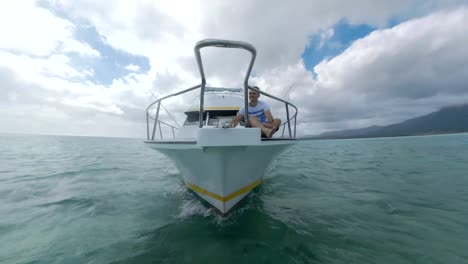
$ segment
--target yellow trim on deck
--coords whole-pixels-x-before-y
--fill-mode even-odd
[[[205,106],[204,111],[214,111],[219,110],[217,111],[230,110],[240,110],[240,107],[206,107]],[[197,109],[190,109],[186,112],[199,112],[199,108],[195,108]]]
[[[200,194],[202,194],[210,197],[225,203],[226,202],[238,196],[250,191],[256,187],[262,182],[262,178],[259,178],[259,179],[252,183],[228,195],[224,197],[221,196],[217,194],[204,189],[194,184],[185,181],[185,185],[190,189]]]

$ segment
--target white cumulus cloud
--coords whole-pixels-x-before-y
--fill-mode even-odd
[[[382,125],[427,113],[448,104],[468,102],[467,86],[468,54],[464,44],[468,39],[468,13],[465,0],[420,0],[294,1],[172,1],[163,2],[118,0],[90,1],[53,0],[47,1],[0,1],[0,92],[5,95],[0,98],[0,131],[15,132],[145,137],[144,109],[153,99],[148,90],[159,96],[198,84],[200,79],[193,54],[193,46],[199,40],[206,38],[219,38],[246,41],[256,46],[258,51],[252,82],[260,86],[266,91],[290,100],[299,107],[299,134],[313,134],[333,129],[356,128],[369,125]],[[119,52],[143,56],[149,60],[150,70],[142,74],[140,66],[132,63],[115,61],[131,73],[114,79],[110,85],[102,85],[91,82],[88,78],[102,73],[92,67],[79,64],[80,60],[99,60],[108,55],[90,44],[76,38],[76,28],[83,25],[95,28],[101,40]],[[378,29],[354,43],[342,53],[321,62],[310,72],[301,57],[312,36],[322,35],[322,40],[327,41],[334,33],[333,26],[340,21],[347,21],[352,24],[367,24]],[[215,84],[238,85],[242,80],[248,58],[244,53],[207,50],[203,52],[209,82]],[[185,98],[166,105],[170,110],[183,110],[189,101]],[[407,21],[389,28],[389,21],[393,19]],[[280,117],[281,105],[273,103]],[[26,121],[24,113],[29,113]]]

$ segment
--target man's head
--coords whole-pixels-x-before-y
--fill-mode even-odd
[[[250,102],[255,103],[257,102],[259,97],[260,97],[260,95],[256,90],[250,89],[249,90],[249,98]],[[259,90],[261,89],[256,86],[252,86],[255,88]]]

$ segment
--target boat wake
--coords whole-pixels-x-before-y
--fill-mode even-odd
[[[183,219],[187,219],[194,216],[197,216],[208,217],[217,215],[213,208],[210,208],[206,206],[200,201],[194,197],[186,200],[185,199],[180,207],[179,215],[178,213],[177,218]]]

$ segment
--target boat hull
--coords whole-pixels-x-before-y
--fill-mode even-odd
[[[265,171],[271,161],[288,147],[294,144],[294,140],[269,140],[267,141],[261,141],[255,145],[235,146],[201,146],[195,142],[187,142],[183,143],[179,142],[166,143],[162,142],[147,142],[150,147],[162,153],[171,159],[179,170],[186,186],[221,212],[225,214],[247,195],[256,187],[261,184]]]

